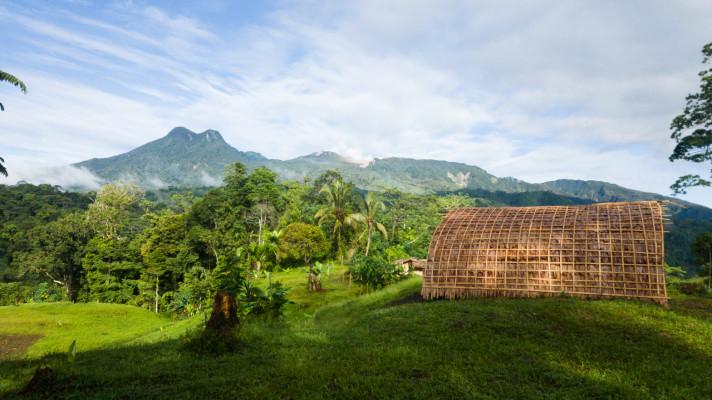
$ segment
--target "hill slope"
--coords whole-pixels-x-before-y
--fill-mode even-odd
[[[252,321],[239,332],[243,347],[236,353],[209,357],[181,351],[181,341],[174,339],[174,326],[168,326],[168,335],[158,334],[141,344],[107,341],[107,347],[85,351],[80,347],[75,364],[68,364],[63,354],[30,360],[12,360],[0,364],[0,381],[5,383],[1,396],[27,382],[34,366],[48,365],[58,373],[55,382],[21,397],[31,398],[146,398],[486,398],[577,398],[674,399],[707,398],[712,388],[707,372],[712,368],[712,324],[709,299],[674,297],[670,309],[631,301],[587,301],[569,298],[527,299],[476,299],[456,301],[419,302],[420,279],[412,278],[382,290],[323,306],[308,315],[294,315],[282,323]],[[304,287],[295,288],[295,311],[311,301]],[[106,315],[130,327],[134,313]],[[12,308],[12,318],[22,316],[26,306]],[[68,330],[89,329],[65,320]],[[0,307],[0,328],[8,314]],[[48,314],[45,319],[49,322],[57,320]],[[64,303],[68,309],[78,306]]]

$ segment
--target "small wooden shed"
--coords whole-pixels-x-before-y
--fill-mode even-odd
[[[661,304],[667,304],[664,269],[664,241],[663,204],[655,201],[643,201],[571,206],[463,208],[450,211],[435,231],[430,245],[421,294],[425,298],[456,298],[474,296],[512,296],[525,297],[558,295],[562,293],[585,298],[628,298],[648,300]]]
[[[395,262],[396,265],[403,267],[404,272],[413,272],[417,274],[422,274],[422,272],[425,268],[427,264],[427,259],[419,259],[411,257],[407,259],[400,259]]]

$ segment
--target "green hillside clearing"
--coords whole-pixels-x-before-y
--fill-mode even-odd
[[[0,307],[0,333],[45,334],[23,356],[4,360],[0,366],[0,393],[10,394],[22,387],[38,365],[48,365],[59,373],[57,382],[45,392],[33,392],[35,399],[52,395],[61,398],[434,398],[709,398],[712,391],[709,375],[712,365],[712,300],[676,295],[669,310],[645,303],[622,301],[584,301],[570,298],[528,299],[482,299],[423,302],[419,299],[420,278],[414,277],[382,290],[363,295],[340,276],[343,271],[337,268],[325,280],[326,291],[312,296],[303,288],[304,271],[295,270],[271,276],[292,286],[289,297],[294,300],[282,322],[247,321],[239,334],[243,346],[238,353],[211,357],[181,351],[180,334],[200,325],[203,317],[174,322],[136,307],[98,304],[61,304]],[[75,364],[67,363],[66,350],[73,337],[77,339],[79,351]],[[40,356],[53,350],[62,353]]]

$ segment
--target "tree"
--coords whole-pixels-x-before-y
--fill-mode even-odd
[[[252,241],[237,249],[236,254],[238,259],[242,261],[243,265],[247,265],[254,271],[259,272],[264,265],[269,271],[273,265],[277,264],[279,257],[279,239],[282,232],[276,231],[268,231],[263,233],[261,243]]]
[[[320,228],[316,226],[302,223],[292,223],[283,230],[280,236],[279,245],[280,259],[291,261],[302,262],[307,266],[311,261],[322,260],[327,254],[329,249],[329,245],[324,234]]]
[[[285,209],[280,218],[279,225],[283,227],[295,222],[314,223],[313,217],[317,210],[316,206],[316,201],[306,201],[311,199],[310,197],[311,187],[297,182],[292,181],[283,183],[286,187],[285,200],[286,204]]]
[[[384,225],[377,220],[379,211],[385,211],[386,207],[371,191],[364,198],[364,214],[355,214],[351,217],[366,224],[366,229],[364,232],[367,238],[367,242],[365,252],[365,256],[368,256],[371,243],[372,235],[374,228],[387,240],[388,236],[387,231]]]
[[[259,271],[263,262],[263,258],[267,257],[269,253],[264,247],[264,240],[263,230],[267,227],[273,226],[277,221],[276,217],[279,210],[283,208],[283,202],[281,190],[277,183],[277,175],[270,170],[264,167],[260,167],[251,173],[247,179],[245,184],[249,200],[252,205],[251,210],[253,215],[257,217],[258,224],[257,239],[257,245],[260,256],[256,260],[255,270]]]
[[[353,227],[358,223],[357,219],[354,219],[348,207],[349,200],[352,193],[350,184],[345,184],[342,180],[336,179],[329,184],[323,186],[319,193],[325,195],[327,204],[317,211],[315,217],[320,225],[330,223],[334,224],[332,230],[337,250],[342,262],[344,254],[343,249],[343,240],[345,233],[347,227]]]
[[[45,278],[58,285],[65,288],[68,298],[72,301],[76,301],[82,272],[82,261],[85,247],[91,237],[91,231],[83,214],[75,212],[47,224],[34,228],[30,235],[31,245],[32,250],[19,254],[13,262],[21,268],[25,275],[30,274]]]
[[[0,70],[0,82],[7,82],[15,86],[20,88],[21,91],[26,94],[27,92],[27,88],[25,84],[19,79],[13,75],[4,71]],[[0,111],[4,111],[4,105],[0,102]]]
[[[686,98],[686,103],[683,113],[674,118],[670,127],[672,131],[671,138],[675,140],[677,144],[670,157],[670,161],[683,160],[698,163],[712,162],[712,68],[702,70],[699,74],[701,81],[699,93],[689,94]],[[689,174],[679,178],[671,187],[675,194],[685,194],[688,187],[703,186],[710,186],[710,181],[698,175]],[[703,64],[708,64],[712,59],[712,42],[703,46]],[[712,179],[712,169],[709,175]]]
[[[708,273],[708,288],[712,288],[712,232],[708,232],[699,235],[693,244],[692,248],[695,261],[699,266],[705,266]]]
[[[235,249],[247,244],[247,228],[245,222],[250,203],[246,186],[247,180],[245,173],[245,167],[239,162],[226,167],[224,186],[209,191],[191,207],[188,222],[192,238],[201,245],[200,253],[207,269],[211,270],[231,261],[235,256]]]
[[[280,237],[280,250],[281,258],[294,261],[298,260],[309,266],[308,281],[308,287],[309,291],[320,290],[319,274],[315,272],[314,266],[309,261],[323,259],[327,254],[329,249],[329,245],[324,234],[320,228],[316,226],[302,223],[294,223],[287,226],[282,233]]]
[[[4,71],[0,70],[0,82],[8,82],[13,85],[20,88],[21,91],[26,94],[27,92],[27,88],[25,84],[20,80],[16,77]],[[8,172],[4,165],[4,159],[0,157],[0,175],[8,176]],[[4,111],[4,106],[0,101],[0,111]]]
[[[134,185],[127,185],[109,184],[102,187],[97,194],[95,200],[89,207],[87,212],[87,216],[99,235],[105,239],[116,239],[120,237],[122,229],[129,225],[129,215],[132,207],[136,206],[142,197],[142,193],[138,187]]]
[[[82,263],[84,274],[84,281],[81,300],[114,303],[128,303],[134,299],[142,268],[138,241],[130,241],[126,238],[120,239],[108,239],[101,237],[95,237],[89,241],[85,249]]]
[[[147,292],[152,292],[153,298],[154,311],[159,312],[161,294],[175,291],[184,273],[201,264],[198,256],[190,245],[188,238],[188,233],[186,223],[188,217],[184,214],[175,214],[167,211],[157,215],[148,215],[151,225],[142,235],[143,242],[140,250],[145,268],[142,275],[145,303],[149,296]]]

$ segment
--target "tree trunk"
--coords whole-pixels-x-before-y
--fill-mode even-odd
[[[338,250],[341,265],[344,265],[344,257],[342,233],[340,229],[337,235],[337,252]]]
[[[158,276],[156,276],[155,295],[155,313],[158,313],[159,311],[159,281]]]
[[[365,252],[365,256],[368,256],[369,251],[371,242],[372,229],[372,225],[370,221],[368,224],[367,231],[367,243]]]
[[[76,300],[74,293],[74,288],[72,276],[71,275],[66,278],[65,277],[67,295],[69,300],[74,303]]]
[[[216,263],[215,267],[217,268],[219,265],[219,255],[215,247],[213,246],[211,246],[214,256],[216,260]]]
[[[264,222],[264,211],[262,207],[260,205],[259,209],[260,213],[258,221],[258,245],[262,245],[262,230]]]

